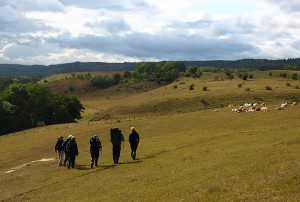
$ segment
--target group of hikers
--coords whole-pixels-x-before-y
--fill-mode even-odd
[[[79,155],[77,142],[76,141],[76,137],[69,135],[65,141],[62,136],[58,138],[55,147],[55,151],[58,155],[58,166],[68,166],[68,169],[75,167],[75,159]],[[113,160],[114,164],[118,164],[120,156],[121,150],[121,146],[125,139],[120,129],[116,127],[110,129],[110,140],[112,144]],[[89,144],[90,144],[91,164],[91,168],[94,168],[94,166],[98,166],[98,162],[100,154],[102,150],[102,144],[98,136],[96,135],[91,138]],[[131,132],[129,136],[129,141],[131,149],[131,156],[134,161],[136,158],[136,153],[140,139],[139,135],[134,127],[131,127]]]

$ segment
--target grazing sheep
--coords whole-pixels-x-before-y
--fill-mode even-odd
[[[282,102],[281,107],[282,108],[289,106],[288,105],[288,103],[286,102]]]
[[[276,111],[283,110],[284,110],[283,107],[279,107],[275,109]]]
[[[269,105],[266,103],[268,102],[264,102],[260,105],[265,106]]]
[[[215,108],[214,112],[218,112],[217,108],[216,110]]]
[[[270,111],[268,107],[263,107],[262,106],[261,111]]]
[[[293,106],[297,105],[297,103],[295,102],[293,102],[292,105]]]
[[[233,105],[231,104],[229,104],[228,107],[233,107]]]
[[[258,106],[258,103],[254,103],[253,106]]]
[[[252,103],[246,103],[245,102],[244,107],[251,107],[252,105]]]

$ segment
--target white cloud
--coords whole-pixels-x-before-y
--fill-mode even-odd
[[[226,1],[216,0],[207,1],[201,0],[175,0],[169,1],[149,0],[16,0],[0,0],[0,62],[39,63],[53,63],[77,61],[129,61],[171,59],[185,60],[192,59],[234,59],[254,57],[267,58],[299,57],[300,53],[299,39],[300,33],[300,2],[296,0],[241,0],[237,1],[231,0]]]

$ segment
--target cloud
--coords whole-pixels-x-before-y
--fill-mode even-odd
[[[47,11],[58,12],[62,12],[64,8],[63,4],[61,3],[57,0],[1,0],[0,5],[1,6],[10,6],[19,11]]]
[[[110,33],[118,33],[127,31],[131,30],[131,27],[126,22],[123,18],[105,18],[95,22],[90,22],[86,23],[86,26],[93,29],[97,31],[98,30]]]
[[[272,4],[279,6],[283,11],[291,13],[298,12],[300,12],[300,1],[298,0],[263,0],[265,1]]]
[[[103,9],[117,11],[139,11],[143,12],[148,11],[156,11],[157,9],[149,4],[144,0],[60,0],[60,2],[67,6],[75,6],[83,8],[94,9]]]
[[[17,11],[17,10],[10,6],[2,6],[4,7],[0,7],[0,32],[19,33],[33,32],[43,30],[49,30],[52,29],[48,26],[44,25],[42,21],[27,18],[24,14]]]
[[[229,58],[240,58],[250,54],[250,55],[254,55],[260,50],[249,43],[234,40],[208,39],[198,35],[175,35],[177,36],[154,35],[146,33],[133,32],[133,33],[122,35],[99,36],[91,35],[85,35],[77,37],[72,37],[68,34],[55,38],[50,39],[49,42],[58,43],[63,48],[87,49],[99,52],[115,54],[131,57],[135,57],[144,59],[151,58],[179,60],[190,59],[207,59],[216,58],[220,59]]]

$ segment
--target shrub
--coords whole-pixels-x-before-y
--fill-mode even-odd
[[[272,88],[271,87],[267,85],[265,88],[267,90],[272,90]]]
[[[242,78],[244,76],[241,74],[239,74],[239,78]]]
[[[244,74],[246,75],[243,75],[242,79],[245,80],[249,79],[248,78],[248,75]]]
[[[203,88],[203,91],[207,91],[208,89],[207,85],[206,87],[205,85]]]
[[[253,79],[254,77],[254,75],[252,74],[248,76],[250,77],[248,78]]]
[[[196,86],[194,84],[190,84],[189,86],[189,90],[194,90],[194,86]]]
[[[246,91],[250,91],[252,90],[248,87],[244,90]]]
[[[298,84],[297,86],[296,84],[295,89],[299,89],[300,88]]]
[[[298,78],[297,72],[296,74],[295,72],[292,76],[293,81],[294,80],[297,80]]]
[[[241,83],[239,83],[238,86],[240,88],[244,85]]]
[[[177,89],[177,85],[174,85],[173,88],[176,89]]]
[[[287,73],[282,73],[278,76],[285,78],[289,77],[288,76]]]
[[[229,75],[228,78],[229,80],[233,80],[234,78],[234,76],[233,75]]]
[[[290,83],[286,83],[286,86],[291,86],[291,84]]]
[[[271,73],[270,71],[269,76],[272,76],[272,72]]]

